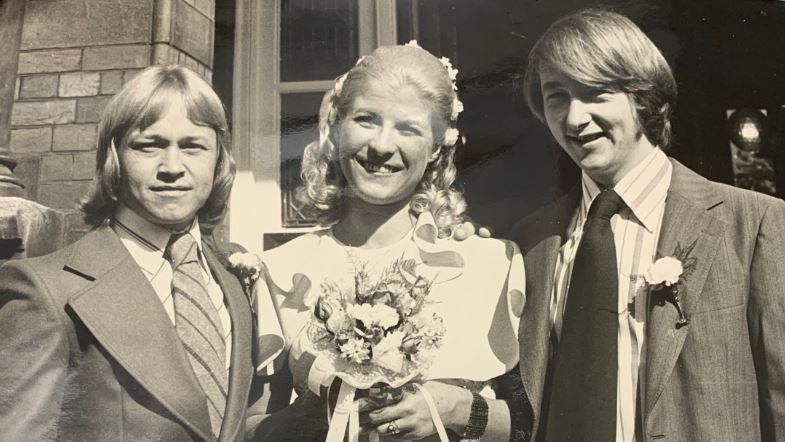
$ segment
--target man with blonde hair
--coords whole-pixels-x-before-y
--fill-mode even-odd
[[[532,48],[525,77],[525,94],[532,112],[548,126],[556,141],[582,170],[581,181],[566,196],[521,221],[512,231],[525,256],[527,302],[521,321],[521,375],[534,410],[534,440],[630,441],[655,439],[729,441],[785,440],[785,256],[785,203],[772,197],[708,181],[664,154],[670,142],[670,118],[676,101],[676,86],[670,69],[656,46],[627,17],[604,10],[589,9],[576,12],[555,22]]]
[[[194,73],[182,67],[152,66],[136,76],[108,103],[101,122],[94,187],[81,206],[86,222],[94,228],[82,239],[48,256],[6,263],[0,272],[0,440],[173,440],[226,441],[244,438],[248,403],[255,371],[251,355],[254,320],[248,296],[224,255],[225,249],[212,238],[212,230],[224,214],[235,171],[231,154],[223,105],[208,84]],[[260,351],[260,360],[269,360],[282,350],[282,341],[269,340]]]

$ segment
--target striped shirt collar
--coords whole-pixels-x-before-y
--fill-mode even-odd
[[[672,171],[672,165],[662,150],[657,147],[631,170],[615,185],[614,189],[630,209],[635,218],[651,233],[657,227],[660,211],[656,210],[665,200],[671,179]],[[579,225],[585,220],[591,203],[601,190],[598,184],[584,172],[582,172],[582,196]]]
[[[123,204],[120,204],[114,215],[112,222],[113,227],[123,239],[127,238],[133,247],[128,250],[139,266],[155,275],[160,267],[163,254],[172,233],[171,231],[148,221]],[[195,238],[200,258],[202,254],[202,241],[198,221],[195,219],[188,231]]]

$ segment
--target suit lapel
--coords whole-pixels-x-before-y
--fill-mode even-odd
[[[533,408],[534,430],[538,428],[546,378],[546,374],[550,357],[550,337],[552,326],[550,318],[550,306],[553,288],[558,250],[566,239],[567,229],[577,206],[580,194],[580,187],[575,185],[569,193],[557,201],[549,208],[544,209],[541,216],[537,216],[524,224],[524,229],[531,229],[531,233],[525,230],[519,233],[524,238],[520,243],[525,256],[524,261],[526,276],[526,302],[522,316],[519,334],[520,338],[521,374],[527,396]]]
[[[710,211],[722,203],[722,199],[711,187],[709,182],[672,159],[674,167],[671,184],[668,192],[656,257],[673,256],[677,248],[693,247],[688,257],[695,258],[694,269],[684,277],[684,282],[678,289],[686,317],[689,319],[699,301],[703,287],[719,246],[724,223],[712,215]],[[690,325],[676,329],[678,315],[675,306],[668,301],[660,305],[653,305],[648,318],[645,403],[646,416],[650,413],[663,391],[667,380],[674,367],[690,329]]]
[[[63,269],[94,281],[83,290],[70,297],[68,304],[104,348],[133,378],[190,430],[205,440],[212,439],[205,395],[199,386],[175,330],[158,297],[138,266],[116,235],[106,226],[89,233],[82,241]]]
[[[219,441],[238,440],[238,432],[244,431],[244,420],[253,372],[253,366],[251,358],[252,321],[249,301],[246,297],[244,291],[237,278],[228,271],[214,251],[214,246],[210,239],[205,239],[203,248],[205,257],[214,277],[223,291],[224,297],[232,322],[232,342],[231,365],[229,376],[229,388],[225,415],[220,434]]]

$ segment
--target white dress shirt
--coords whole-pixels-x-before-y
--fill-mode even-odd
[[[171,235],[170,231],[149,222],[125,206],[120,204],[110,225],[139,266],[157,294],[170,320],[175,324],[175,318],[172,288],[173,271],[169,262],[163,257],[164,251]],[[198,221],[195,220],[189,231],[196,241],[200,265],[204,279],[204,285],[213,304],[217,310],[220,322],[223,329],[226,349],[226,366],[228,371],[230,366],[232,337],[231,327],[231,318],[226,308],[223,292],[213,277],[204,257]]]
[[[644,383],[638,388],[639,380],[645,371],[645,329],[648,300],[648,292],[643,276],[654,261],[673,166],[661,149],[655,149],[639,164],[622,178],[614,188],[627,206],[611,218],[611,225],[614,236],[617,259],[619,328],[618,337],[617,422],[616,441],[635,441],[636,395],[641,394],[641,404],[645,396]],[[584,172],[582,178],[582,198],[570,228],[572,234],[558,252],[554,287],[550,311],[557,343],[560,337],[564,309],[575,255],[582,236],[584,224],[590,205],[602,189]]]

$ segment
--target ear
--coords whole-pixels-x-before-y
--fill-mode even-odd
[[[435,145],[433,151],[429,158],[429,163],[431,163],[437,160],[440,154],[442,147],[441,145]]]

